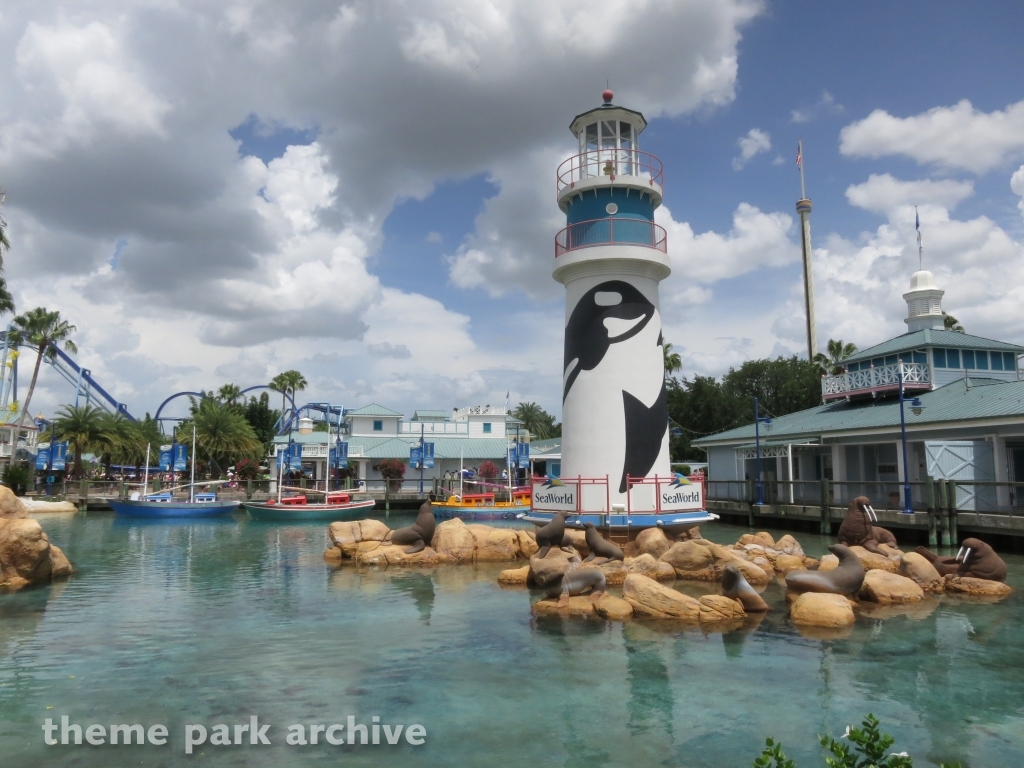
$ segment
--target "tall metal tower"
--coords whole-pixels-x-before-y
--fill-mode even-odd
[[[796,204],[796,209],[801,221],[803,268],[808,356],[811,361],[817,353],[816,324],[815,325],[811,237],[809,220],[812,207],[811,200],[807,198],[805,188],[802,140],[798,142],[797,164],[800,170],[801,190],[801,197]]]

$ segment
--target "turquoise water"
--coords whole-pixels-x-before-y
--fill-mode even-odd
[[[73,559],[80,573],[65,583],[0,597],[0,765],[308,766],[344,763],[359,766],[749,766],[768,734],[780,738],[800,768],[822,765],[815,734],[838,734],[870,710],[922,766],[958,760],[975,768],[1020,767],[1024,753],[1024,604],[1020,592],[996,606],[946,599],[914,618],[860,619],[849,639],[820,641],[801,637],[788,622],[781,591],[772,585],[764,596],[777,608],[757,626],[723,633],[657,622],[613,624],[595,620],[531,617],[531,592],[496,585],[500,564],[438,568],[427,571],[329,569],[320,558],[327,538],[324,524],[287,526],[238,520],[143,524],[94,514],[42,520],[45,530]],[[427,732],[425,745],[287,746],[286,727],[296,723],[345,723],[350,714],[363,723],[422,724]],[[171,732],[166,746],[45,746],[41,726],[45,717],[82,724],[166,724]],[[270,746],[200,746],[184,754],[185,724],[248,723],[251,714],[270,724]],[[745,529],[720,524],[703,530],[707,538],[733,542]],[[1009,557],[1012,586],[1024,589],[1024,557]],[[797,535],[809,554],[821,553],[824,542],[808,534]]]

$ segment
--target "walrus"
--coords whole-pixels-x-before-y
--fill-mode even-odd
[[[785,578],[787,588],[796,592],[817,592],[847,595],[856,593],[860,590],[866,573],[860,560],[852,550],[841,544],[829,545],[828,550],[839,558],[839,565],[834,569],[826,571],[795,570],[788,573]]]
[[[539,548],[537,557],[544,558],[547,554],[551,547],[562,547],[565,534],[565,521],[569,514],[565,512],[557,512],[553,517],[550,523],[537,529],[536,534],[536,542]]]
[[[415,523],[410,526],[393,530],[390,541],[394,545],[413,545],[405,550],[405,554],[412,554],[422,551],[432,541],[436,524],[430,503],[425,501],[419,510]]]
[[[976,538],[968,538],[963,541],[957,557],[944,557],[936,555],[924,547],[917,547],[916,552],[929,560],[941,575],[964,576],[1001,582],[1005,581],[1007,574],[1007,566],[990,545]]]
[[[593,523],[585,523],[585,540],[590,553],[584,562],[589,562],[595,559],[595,557],[603,557],[606,561],[617,560],[624,560],[624,553],[617,545],[604,539],[598,532]]]
[[[742,604],[745,612],[762,612],[771,610],[769,606],[747,581],[738,568],[732,564],[724,566],[721,583],[723,596],[739,600]]]
[[[894,548],[899,548],[894,535],[886,529],[872,524],[878,519],[868,497],[860,496],[855,498],[850,502],[847,513],[839,529],[838,538],[840,543],[849,546],[863,546],[866,550],[878,554],[887,555],[877,546],[883,543]]]

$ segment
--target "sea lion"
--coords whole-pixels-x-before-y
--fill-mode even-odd
[[[413,545],[405,550],[405,554],[412,554],[422,551],[432,541],[436,524],[430,503],[425,501],[421,506],[414,524],[410,526],[394,530],[391,535],[391,544],[396,545]]]
[[[549,524],[539,528],[536,532],[536,542],[539,548],[537,557],[544,558],[547,554],[551,547],[562,547],[565,534],[565,521],[569,515],[565,512],[557,512]]]
[[[817,592],[847,595],[856,593],[860,590],[866,573],[860,560],[852,550],[841,544],[829,545],[828,550],[839,558],[839,565],[834,569],[826,571],[795,570],[788,573],[785,578],[787,588],[796,592]]]
[[[730,564],[723,569],[721,584],[723,596],[739,600],[742,604],[745,612],[762,612],[770,610],[769,606],[763,599],[750,585],[737,567]]]
[[[617,545],[604,539],[597,531],[594,523],[585,523],[585,540],[590,553],[584,562],[589,562],[593,560],[597,557],[603,558],[607,561],[616,560],[624,560],[624,553]]]
[[[559,605],[563,605],[568,602],[569,597],[591,592],[591,601],[597,601],[606,590],[606,579],[604,574],[600,569],[591,567],[580,567],[580,562],[578,558],[574,558],[568,570],[563,574],[554,575],[540,586],[545,590],[549,598],[558,597]]]
[[[847,513],[838,533],[839,543],[849,546],[862,546],[867,550],[876,554],[887,555],[877,546],[883,543],[894,548],[899,548],[894,535],[886,529],[872,524],[878,519],[868,497],[860,496],[855,498],[850,502]]]
[[[1004,582],[1007,574],[1007,567],[1005,563],[987,543],[975,538],[968,538],[963,541],[957,557],[945,557],[937,556],[925,547],[917,547],[916,551],[931,562],[940,575],[964,576],[995,581]]]

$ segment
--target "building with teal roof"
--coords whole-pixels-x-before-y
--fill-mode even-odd
[[[843,361],[844,370],[822,378],[822,405],[776,418],[760,428],[761,479],[772,489],[772,501],[818,503],[821,479],[829,479],[834,504],[844,504],[856,496],[866,495],[878,506],[899,508],[904,466],[898,391],[901,371],[907,397],[919,397],[920,407],[905,407],[909,480],[917,507],[925,507],[925,478],[958,480],[958,509],[982,511],[1007,511],[1024,507],[1024,484],[1019,489],[1010,484],[1024,481],[1024,383],[1019,362],[1024,346],[943,329],[942,295],[930,272],[915,272],[908,293],[907,333],[861,351]],[[753,423],[693,441],[708,453],[709,498],[747,498],[746,481],[757,479],[757,442]]]

